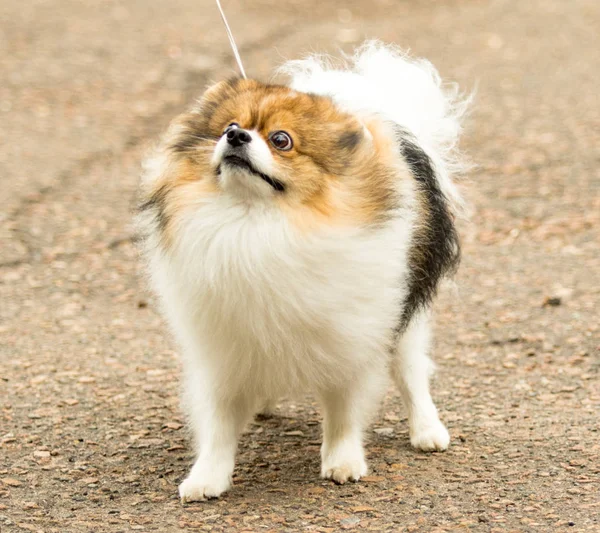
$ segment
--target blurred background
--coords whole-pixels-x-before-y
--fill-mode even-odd
[[[434,356],[440,369],[433,392],[455,442],[448,453],[429,457],[409,450],[406,422],[397,398],[390,393],[369,437],[368,453],[373,473],[360,485],[337,487],[318,480],[319,415],[312,399],[282,403],[278,417],[253,424],[242,440],[234,490],[221,501],[181,508],[175,490],[192,458],[178,405],[179,368],[176,351],[143,280],[131,220],[141,159],[170,120],[194,101],[207,84],[238,72],[214,1],[2,0],[0,9],[0,527],[4,531],[172,531],[183,529],[246,531],[334,531],[353,528],[377,531],[449,531],[464,527],[485,531],[558,531],[569,525],[578,531],[598,531],[600,464],[599,413],[600,195],[600,53],[600,4],[595,0],[351,0],[340,2],[305,0],[222,0],[249,76],[267,80],[278,63],[311,52],[349,51],[368,37],[393,42],[433,61],[445,79],[457,81],[465,92],[478,89],[461,146],[475,164],[463,187],[474,209],[470,222],[460,222],[465,257],[454,289],[444,290],[437,305],[437,339]]]

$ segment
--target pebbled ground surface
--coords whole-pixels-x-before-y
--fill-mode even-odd
[[[404,412],[392,390],[369,434],[370,475],[358,484],[336,486],[318,479],[319,415],[311,399],[281,404],[276,417],[251,424],[241,442],[234,489],[221,500],[181,507],[176,490],[192,460],[178,401],[179,366],[176,352],[142,279],[130,221],[140,160],[155,136],[210,82],[235,70],[218,14],[211,0],[144,1],[4,0],[0,6],[0,397],[0,532],[340,531],[600,531],[600,236],[600,57],[598,47],[600,4],[594,0],[474,1],[352,0],[340,3],[309,0],[225,2],[248,72],[263,79],[283,57],[296,57],[309,50],[347,49],[367,36],[393,41],[433,60],[444,76],[478,92],[463,144],[475,163],[466,188],[473,207],[472,221],[461,225],[465,256],[455,287],[444,290],[437,304],[436,380],[433,393],[454,440],[448,453],[428,455],[410,450]]]

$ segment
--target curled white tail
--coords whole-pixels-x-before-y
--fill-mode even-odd
[[[290,86],[299,91],[329,96],[344,109],[358,115],[375,114],[392,121],[413,134],[418,142],[434,163],[441,188],[455,210],[460,210],[463,204],[451,177],[464,169],[457,148],[458,139],[462,130],[461,122],[471,98],[462,98],[455,84],[443,84],[435,67],[427,60],[410,58],[408,54],[394,46],[386,45],[376,41],[368,41],[355,51],[354,56],[346,56],[340,65],[328,56],[314,55],[305,59],[286,62],[279,70],[291,77]]]

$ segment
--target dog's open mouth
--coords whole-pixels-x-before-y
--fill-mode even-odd
[[[263,173],[256,169],[248,160],[236,155],[228,155],[223,158],[223,163],[243,169],[259,177],[267,183],[274,189],[281,192],[285,190],[285,186],[282,182]]]

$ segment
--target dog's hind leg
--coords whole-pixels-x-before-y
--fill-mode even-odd
[[[406,330],[399,339],[392,363],[391,370],[392,376],[398,387],[407,409],[410,431],[410,438],[412,446],[423,451],[442,451],[448,447],[450,438],[447,430],[440,420],[429,390],[429,382],[434,366],[428,355],[430,344],[430,329],[428,313],[422,312],[413,317]]]

